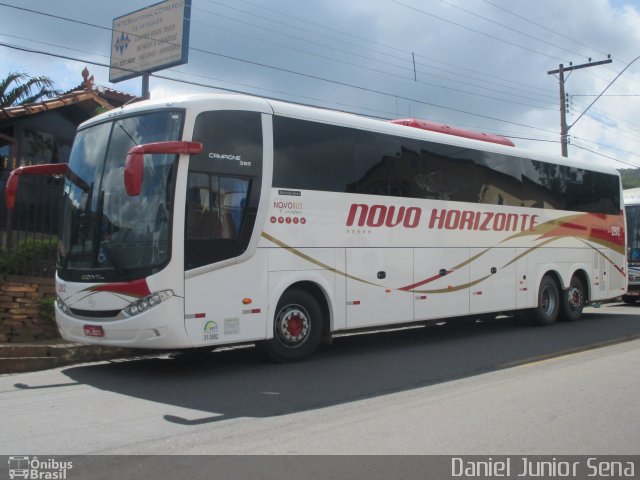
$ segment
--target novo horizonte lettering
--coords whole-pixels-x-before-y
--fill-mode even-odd
[[[522,214],[450,209],[439,209],[433,208],[431,212],[428,223],[428,229],[435,229],[481,231],[518,231],[533,230],[537,223],[539,215]],[[401,207],[382,205],[352,204],[346,222],[346,226],[351,226],[355,224],[360,227],[364,226],[371,227],[395,227],[401,225],[405,228],[418,228],[424,210],[417,207]]]

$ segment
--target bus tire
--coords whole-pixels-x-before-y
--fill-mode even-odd
[[[312,294],[303,289],[293,288],[285,292],[280,299],[276,308],[273,325],[273,337],[261,343],[260,348],[269,359],[278,363],[301,360],[313,354],[317,349],[323,337],[323,328],[322,309]]]
[[[632,305],[637,303],[638,297],[626,295],[623,295],[621,298],[624,303]]]
[[[541,281],[538,293],[538,304],[534,311],[533,320],[536,325],[545,326],[555,323],[558,317],[560,306],[560,295],[558,285],[551,275],[545,275]]]
[[[571,279],[569,286],[565,291],[563,295],[561,308],[562,310],[562,318],[567,321],[576,321],[580,319],[585,303],[587,297],[585,288],[580,278],[574,275]]]

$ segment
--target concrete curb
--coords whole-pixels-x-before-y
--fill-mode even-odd
[[[52,344],[0,344],[0,374],[27,372],[47,369],[79,363],[91,362],[150,354],[151,352],[147,350],[107,347],[69,343]]]

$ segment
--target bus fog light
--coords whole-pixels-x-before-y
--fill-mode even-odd
[[[137,301],[133,303],[124,309],[124,313],[129,316],[134,316],[139,314],[163,302],[173,296],[173,291],[167,290],[152,294]]]

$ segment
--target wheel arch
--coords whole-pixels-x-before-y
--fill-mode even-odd
[[[311,294],[318,303],[322,311],[323,325],[323,330],[326,334],[331,331],[332,319],[331,310],[329,307],[329,302],[328,295],[321,286],[314,282],[310,281],[298,281],[287,288],[283,293],[289,290],[297,288],[304,290]]]
[[[326,336],[331,331],[334,323],[333,300],[329,283],[320,275],[314,276],[298,275],[303,272],[297,272],[298,274],[287,278],[279,283],[272,291],[270,297],[271,299],[269,309],[267,325],[267,338],[273,338],[273,323],[276,312],[276,308],[280,299],[284,293],[292,289],[298,288],[307,292],[312,295],[319,305],[322,312],[323,320],[323,328]]]
[[[572,279],[575,275],[578,279],[579,278],[586,290],[586,297],[585,302],[588,303],[591,298],[591,283],[589,279],[589,275],[584,268],[577,268],[572,275]]]
[[[563,292],[561,291],[564,290],[565,281],[564,283],[561,273],[557,269],[553,268],[549,268],[547,269],[541,270],[541,272],[538,276],[536,288],[536,298],[539,293],[540,285],[544,277],[547,276],[551,277],[557,285],[559,292]]]

